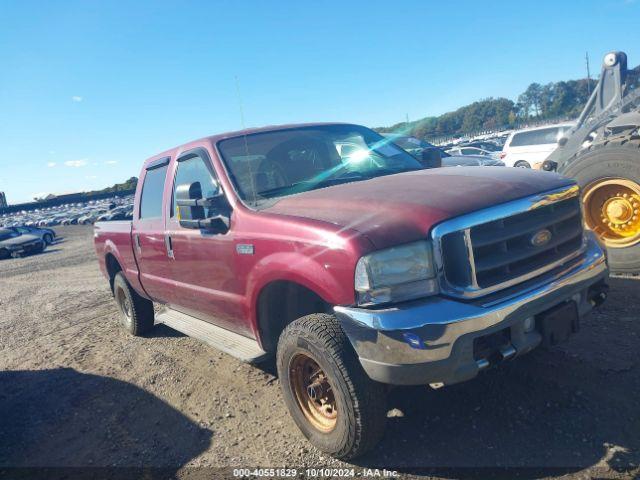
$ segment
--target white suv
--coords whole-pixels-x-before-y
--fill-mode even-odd
[[[499,158],[508,166],[526,168],[534,168],[539,169],[546,158],[557,148],[559,139],[561,136],[574,125],[572,123],[524,129],[512,132],[507,139]]]

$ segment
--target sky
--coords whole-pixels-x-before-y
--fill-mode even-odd
[[[38,194],[71,192],[102,188],[138,175],[143,160],[166,149],[203,136],[246,127],[296,122],[345,121],[376,127],[443,113],[486,97],[516,98],[530,84],[585,77],[585,51],[591,56],[592,73],[598,73],[603,55],[612,50],[627,51],[630,66],[640,65],[640,0],[502,1],[359,0],[315,1],[216,1],[0,0],[0,191],[6,192],[9,203],[28,201]]]

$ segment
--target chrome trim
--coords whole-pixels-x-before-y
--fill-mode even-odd
[[[434,261],[440,285],[440,291],[453,297],[472,299],[502,290],[531,279],[548,271],[552,270],[584,253],[585,241],[580,249],[563,258],[519,277],[485,288],[480,288],[477,284],[470,234],[470,228],[480,225],[505,218],[556,203],[579,195],[579,188],[576,184],[545,192],[474,212],[442,222],[433,228],[431,234],[434,252]],[[451,284],[445,277],[442,241],[443,236],[456,232],[463,232],[465,243],[468,253],[472,277],[472,284],[468,287],[461,287]]]
[[[477,366],[479,370],[482,370],[489,367],[490,365],[490,363],[485,359],[481,359],[476,361]]]
[[[516,354],[517,352],[513,345],[509,344],[510,345],[505,346],[500,349],[500,353],[502,357],[504,360],[513,358]]]
[[[377,309],[336,306],[334,311],[368,375],[375,380],[388,383],[405,384],[431,383],[445,380],[466,379],[467,374],[473,376],[486,365],[482,360],[473,359],[473,339],[506,328],[511,328],[511,346],[516,352],[507,347],[502,353],[505,358],[516,357],[529,351],[539,344],[541,337],[537,331],[525,331],[525,321],[567,300],[576,300],[579,315],[583,316],[593,309],[587,294],[593,286],[607,278],[607,267],[604,253],[592,232],[587,232],[587,246],[584,256],[570,268],[564,269],[542,284],[489,306],[438,296]],[[399,375],[408,368],[429,380],[413,383],[383,374],[385,368],[390,368]],[[406,341],[405,332],[423,341],[423,348],[416,348]]]
[[[471,272],[471,287],[475,290],[480,290],[477,280],[477,275],[473,250],[473,247],[471,239],[471,229],[467,227],[464,231],[464,241],[467,252],[467,256],[470,267]]]

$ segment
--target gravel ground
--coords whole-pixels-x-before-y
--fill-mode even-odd
[[[90,227],[59,228],[60,241],[41,255],[0,261],[0,477],[4,467],[155,467],[184,478],[217,472],[216,467],[348,467],[363,475],[366,468],[391,468],[405,475],[417,473],[451,477],[493,477],[500,468],[520,468],[508,471],[525,477],[628,478],[638,475],[640,460],[640,281],[614,279],[608,303],[583,323],[581,332],[560,348],[550,351],[539,350],[488,372],[469,382],[434,391],[424,387],[395,389],[390,396],[392,413],[384,440],[373,452],[351,465],[335,461],[312,448],[299,433],[284,407],[273,365],[249,366],[161,325],[145,338],[131,337],[118,327],[116,307],[95,260]]]

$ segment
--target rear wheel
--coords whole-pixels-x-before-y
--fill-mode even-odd
[[[285,402],[295,422],[308,440],[317,448],[337,458],[348,459],[359,456],[375,446],[383,434],[386,418],[386,393],[383,385],[370,380],[362,368],[349,341],[334,316],[326,314],[314,314],[298,319],[285,328],[278,341],[277,362],[278,372]]]
[[[575,178],[582,188],[585,220],[586,226],[596,233],[601,242],[607,249],[610,268],[615,273],[640,274],[640,139],[623,138],[596,144],[578,154],[570,161],[559,169],[560,173]]]
[[[113,294],[120,311],[121,317],[121,323],[127,331],[134,335],[139,336],[147,332],[153,328],[154,324],[154,311],[152,302],[140,296],[131,288],[122,272],[118,272],[115,276],[113,284]]]

